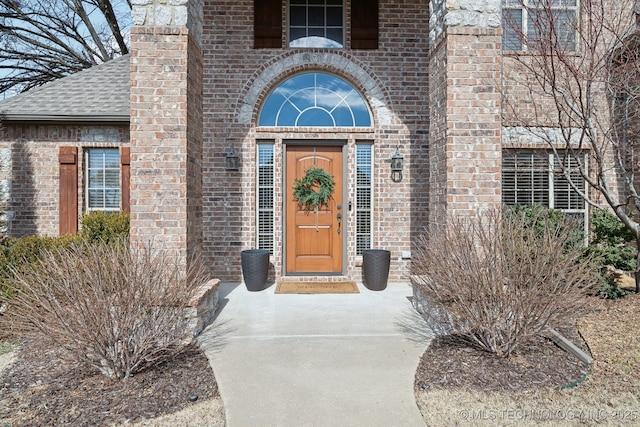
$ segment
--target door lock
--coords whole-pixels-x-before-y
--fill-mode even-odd
[[[341,233],[341,229],[342,215],[343,214],[339,213],[337,215],[338,226],[337,229],[337,233],[339,234]]]

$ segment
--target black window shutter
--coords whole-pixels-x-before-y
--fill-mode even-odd
[[[351,49],[378,49],[378,0],[351,0]]]
[[[282,48],[282,0],[254,0],[254,48]]]

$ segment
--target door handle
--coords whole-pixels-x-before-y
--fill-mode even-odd
[[[339,213],[337,215],[338,226],[337,229],[337,233],[339,234],[341,233],[341,229],[342,215],[343,214]]]

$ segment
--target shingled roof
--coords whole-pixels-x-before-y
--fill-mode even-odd
[[[0,122],[121,122],[125,123],[129,121],[130,106],[130,55],[126,55],[62,78],[0,102]]]

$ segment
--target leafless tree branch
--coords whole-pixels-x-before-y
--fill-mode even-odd
[[[548,132],[538,132],[537,139],[544,141],[559,158],[571,157],[579,166],[580,178],[586,181],[590,189],[586,192],[578,190],[582,187],[563,165],[562,171],[572,187],[591,205],[605,204],[610,207],[640,243],[640,164],[637,158],[639,146],[633,142],[640,137],[640,38],[635,9],[636,1],[580,0],[579,8],[573,16],[552,0],[534,0],[518,6],[527,17],[526,25],[507,13],[503,25],[510,38],[509,43],[520,48],[505,56],[503,118],[504,124],[524,127],[534,133],[542,127],[557,130],[552,138]],[[640,290],[640,268],[636,273],[637,290]],[[589,164],[581,160],[586,152]]]
[[[129,0],[63,0],[59,1],[39,0],[0,0],[0,93],[25,91],[64,76],[128,53],[127,33],[131,25],[131,5]]]

